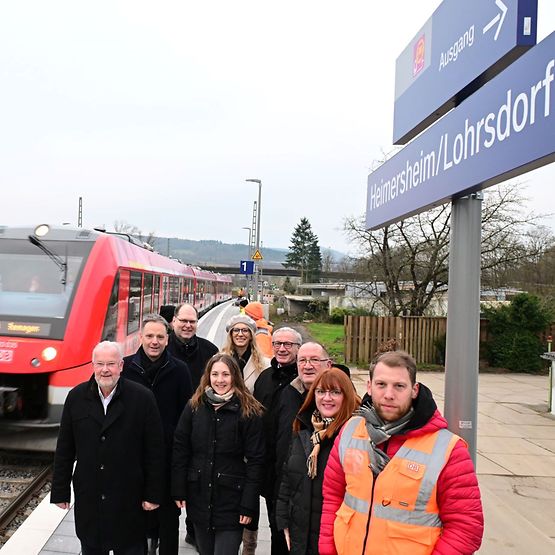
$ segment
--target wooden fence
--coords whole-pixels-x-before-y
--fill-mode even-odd
[[[381,345],[393,339],[396,341],[396,348],[404,350],[412,354],[419,363],[428,363],[432,364],[438,362],[438,352],[433,342],[445,335],[447,318],[441,317],[388,317],[366,316],[347,316],[345,320],[345,356],[347,364],[356,364],[367,365],[377,352]]]
[[[447,317],[420,317],[416,316],[402,317],[356,316],[346,316],[344,325],[345,331],[345,359],[347,364],[368,365],[380,347],[385,343],[394,339],[396,343],[395,348],[407,351],[414,357],[419,364],[432,364],[443,363],[436,342],[442,340],[446,333]],[[480,319],[480,343],[488,339],[487,319]],[[555,322],[541,336],[542,343],[546,343],[548,335],[555,336]]]

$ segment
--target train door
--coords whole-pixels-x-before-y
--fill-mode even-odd
[[[160,286],[161,276],[157,275],[154,275],[153,294],[153,313],[159,313],[160,305],[161,307],[160,300]]]
[[[143,302],[143,314],[155,312],[154,307],[153,282],[154,278],[153,274],[145,273],[144,276]]]

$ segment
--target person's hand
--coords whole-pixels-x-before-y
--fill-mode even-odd
[[[287,547],[289,551],[291,550],[291,546],[289,529],[287,528],[286,528],[283,530]]]
[[[68,502],[64,502],[60,503],[55,503],[55,505],[62,509],[67,510],[70,508],[70,503]]]
[[[186,504],[187,503],[183,500],[175,500],[175,503],[178,508],[183,509],[185,508]]]
[[[153,503],[151,503],[147,501],[143,501],[142,504],[142,506],[143,510],[147,511],[151,511],[157,509],[159,506],[159,504]]]
[[[251,523],[252,521],[252,517],[243,515],[240,515],[240,524],[243,525],[247,525]]]

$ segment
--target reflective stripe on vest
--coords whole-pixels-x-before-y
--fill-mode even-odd
[[[369,510],[369,502],[358,498],[347,492],[346,491],[343,502],[344,501],[345,505],[360,513],[368,514]]]
[[[434,487],[437,482],[440,472],[445,464],[446,454],[453,435],[448,429],[441,429],[438,433],[432,454],[424,453],[420,451],[402,446],[395,456],[417,462],[421,462],[426,465],[426,471],[422,480],[421,485],[415,504],[415,511],[425,511],[427,505],[431,497]]]
[[[361,417],[352,417],[344,427],[341,439],[338,448],[340,461],[343,466],[347,446],[363,451],[367,451],[369,448],[369,439],[365,439],[353,438],[353,435],[357,427],[361,421],[365,419]]]

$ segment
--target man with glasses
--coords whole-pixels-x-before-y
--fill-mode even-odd
[[[141,385],[120,377],[123,365],[121,349],[117,343],[105,341],[98,344],[93,351],[92,358],[94,373],[89,381],[79,384],[69,392],[64,406],[56,449],[50,501],[64,509],[69,509],[72,478],[75,492],[75,529],[81,545],[83,555],[107,555],[111,549],[115,555],[144,555],[145,543],[145,512],[157,509],[163,497],[164,467],[164,442],[160,417],[153,393]]]
[[[155,554],[159,542],[159,555],[177,555],[179,543],[179,518],[181,511],[175,504],[170,494],[169,486],[171,471],[171,460],[174,432],[182,412],[193,393],[190,375],[185,363],[170,355],[167,349],[168,341],[168,322],[159,314],[148,314],[143,317],[140,333],[141,345],[136,353],[124,358],[122,376],[145,386],[154,393],[162,421],[166,451],[166,488],[162,504],[157,510],[149,515],[147,535],[149,555]]]
[[[297,375],[297,354],[302,341],[301,335],[295,330],[289,327],[283,327],[273,331],[272,346],[274,356],[271,360],[270,367],[262,372],[255,383],[253,393],[255,397],[266,409],[263,416],[266,442],[266,474],[263,486],[262,493],[266,500],[269,521],[271,532],[271,555],[287,554],[288,550],[283,532],[277,529],[274,510],[279,480],[276,474],[277,442],[280,398],[284,390]]]
[[[173,331],[170,333],[168,349],[173,356],[186,363],[190,372],[194,391],[198,387],[202,375],[209,359],[219,351],[218,347],[209,341],[196,335],[198,324],[198,313],[196,309],[193,305],[186,303],[182,303],[176,307],[174,316],[172,322]]]
[[[297,362],[298,376],[285,388],[280,400],[278,411],[279,417],[278,421],[277,440],[276,444],[278,456],[276,460],[276,468],[280,471],[287,456],[292,433],[292,424],[300,408],[306,397],[308,391],[318,375],[324,370],[331,367],[331,361],[327,352],[321,344],[316,342],[307,342],[300,347],[297,354]]]

